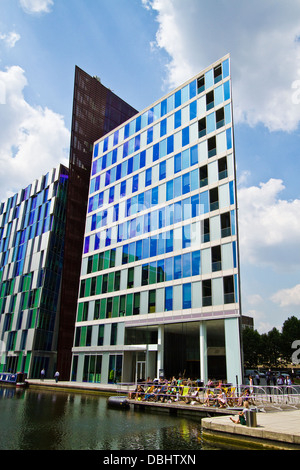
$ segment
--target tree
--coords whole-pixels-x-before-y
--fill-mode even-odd
[[[290,316],[284,323],[282,329],[282,352],[281,350],[282,357],[287,363],[291,363],[291,357],[293,353],[292,344],[295,340],[300,340],[300,320],[294,316]]]
[[[281,349],[282,351],[282,343],[281,334],[275,327],[266,334],[262,334],[260,339],[261,345],[261,363],[269,367],[277,367],[279,359],[282,354]]]
[[[242,335],[243,343],[244,360],[244,364],[246,368],[256,368],[259,362],[260,348],[260,335],[257,331],[252,329],[253,328],[246,327],[243,331]]]

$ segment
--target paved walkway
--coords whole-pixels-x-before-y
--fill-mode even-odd
[[[204,440],[205,439],[218,441],[218,446],[223,439],[226,444],[236,442],[239,446],[243,440],[247,446],[254,446],[262,448],[278,447],[287,448],[295,448],[300,449],[300,409],[292,411],[278,411],[258,412],[256,416],[257,418],[257,427],[249,427],[235,424],[229,419],[230,409],[221,410],[188,405],[182,404],[177,406],[159,403],[147,403],[147,405],[156,406],[163,408],[175,408],[187,411],[210,412],[214,414],[214,417],[206,417],[201,419]],[[136,387],[131,384],[106,384],[84,383],[65,381],[60,381],[57,383],[53,380],[27,379],[29,387],[62,390],[92,392],[102,394],[118,394],[125,395]],[[129,401],[141,406],[142,402]],[[222,412],[222,416],[216,416],[217,412]]]
[[[283,411],[263,413],[257,413],[257,427],[248,427],[233,423],[228,416],[205,418],[201,421],[203,430],[204,440],[206,435],[210,440],[214,436],[221,440],[223,435],[224,440],[240,440],[238,439],[255,441],[263,447],[266,446],[271,447],[273,442],[274,447],[294,447],[300,449],[300,409],[293,411]]]

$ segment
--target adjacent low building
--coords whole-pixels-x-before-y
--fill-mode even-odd
[[[225,56],[167,95],[95,142],[91,172],[73,349],[71,380],[104,383],[119,381],[131,382],[161,375],[169,377],[182,375],[203,380],[214,377],[232,382],[241,381],[241,369],[239,267],[236,184],[230,66],[230,56]]]

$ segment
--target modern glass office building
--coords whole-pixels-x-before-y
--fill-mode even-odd
[[[65,231],[65,212],[68,181],[68,171],[64,166],[60,165],[21,191],[0,204],[0,354],[0,372],[25,372],[32,378],[40,377],[40,370],[44,367],[53,375],[56,362],[56,348],[58,321],[58,314]]]
[[[72,360],[71,380],[107,383],[115,381],[130,382],[160,375],[167,377],[182,375],[207,381],[208,377],[241,383],[241,369],[239,273],[236,192],[230,65],[230,56],[225,56],[169,94],[95,142],[91,173]]]

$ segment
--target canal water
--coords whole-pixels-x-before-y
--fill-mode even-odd
[[[0,386],[0,450],[90,450],[123,451],[147,450],[172,451],[176,450],[187,451],[204,450],[201,440],[201,424],[200,419],[177,417],[162,413],[154,413],[115,409],[107,407],[107,397],[101,397],[85,394],[31,390],[16,390],[15,388]]]

